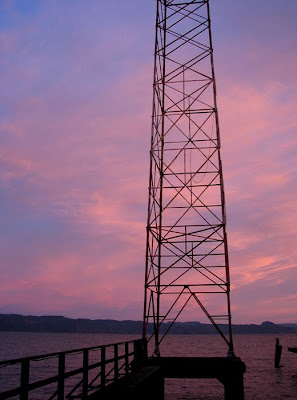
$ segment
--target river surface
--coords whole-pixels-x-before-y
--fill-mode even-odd
[[[245,376],[245,400],[268,400],[297,399],[297,354],[288,352],[286,347],[297,347],[297,335],[282,334],[278,336],[283,347],[281,363],[282,367],[278,369],[274,369],[274,352],[276,335],[260,335],[234,335],[234,340],[236,355],[245,362],[247,369]],[[139,335],[103,335],[99,334],[43,333],[0,332],[0,360],[10,359],[61,351],[72,349],[119,342],[136,339]],[[226,349],[221,337],[214,335],[169,335],[164,339],[161,356],[195,356],[199,357],[226,356]],[[165,400],[220,400],[224,398],[222,385],[217,380],[198,379],[166,379],[165,388]],[[7,381],[14,378],[5,376],[5,368],[1,368],[0,373],[0,392],[6,389]],[[39,396],[40,400],[48,398],[42,392]]]

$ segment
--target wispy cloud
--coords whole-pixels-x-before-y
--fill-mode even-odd
[[[123,5],[116,1],[84,7],[81,2],[75,1],[68,5],[57,2],[26,6],[19,0],[1,2],[3,23],[0,30],[1,56],[0,139],[1,253],[0,311],[9,312],[65,314],[71,316],[101,318],[141,318],[143,288],[152,87],[154,5],[130,0]],[[261,25],[276,39],[274,44],[261,39],[250,30],[239,27],[237,36],[226,28],[226,21],[232,13],[243,12],[252,18],[242,3],[230,8],[230,14],[216,1],[214,30],[224,173],[227,202],[228,233],[231,263],[232,299],[235,321],[288,320],[296,318],[294,310],[297,226],[296,221],[296,84],[294,79],[296,60],[289,47],[279,45],[286,42],[288,26],[275,35],[273,26],[262,20]],[[184,318],[192,320],[197,306],[192,305]],[[281,57],[275,56],[281,47]]]

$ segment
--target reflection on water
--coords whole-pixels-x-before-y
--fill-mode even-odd
[[[297,354],[289,353],[287,347],[297,346],[297,335],[278,335],[283,346],[282,362],[283,367],[279,369],[274,369],[274,357],[275,335],[234,335],[236,354],[246,363],[247,369],[245,376],[245,400],[266,400],[297,399]],[[93,346],[136,339],[139,335],[107,335],[85,334],[62,334],[6,332],[0,332],[0,360],[16,358]],[[163,356],[226,356],[226,348],[220,337],[215,335],[172,335],[165,338],[161,352]],[[223,400],[223,386],[215,380],[176,379],[166,379],[166,399],[175,400]],[[7,384],[18,384],[15,380],[18,375],[16,367],[11,366],[4,377],[3,368],[0,372],[0,390],[3,391]],[[55,360],[47,361],[47,365],[43,367],[39,362],[32,367],[32,374],[36,377],[44,377],[56,369]],[[78,355],[73,357],[71,367],[81,363]],[[43,398],[42,393],[38,393],[39,399]]]

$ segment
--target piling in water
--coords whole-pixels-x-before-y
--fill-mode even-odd
[[[276,338],[275,351],[275,357],[274,366],[275,368],[279,368],[281,367],[280,363],[281,359],[282,347],[282,345],[280,345],[279,340],[280,339]]]

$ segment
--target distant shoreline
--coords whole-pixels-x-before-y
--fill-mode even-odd
[[[138,321],[126,320],[122,321],[107,319],[99,319],[95,320],[87,319],[73,319],[60,316],[37,316],[14,314],[0,314],[0,331],[5,332],[33,332],[56,333],[82,333],[105,334],[142,334],[142,321]],[[233,324],[233,334],[266,334],[297,333],[297,324],[277,324],[267,321],[260,324]],[[198,322],[176,322],[170,330],[170,334],[209,334],[216,333],[212,325]],[[228,333],[228,328],[227,324],[218,324],[223,332]],[[161,331],[167,329],[168,324],[163,324]],[[150,323],[147,331],[152,332],[152,327]]]

